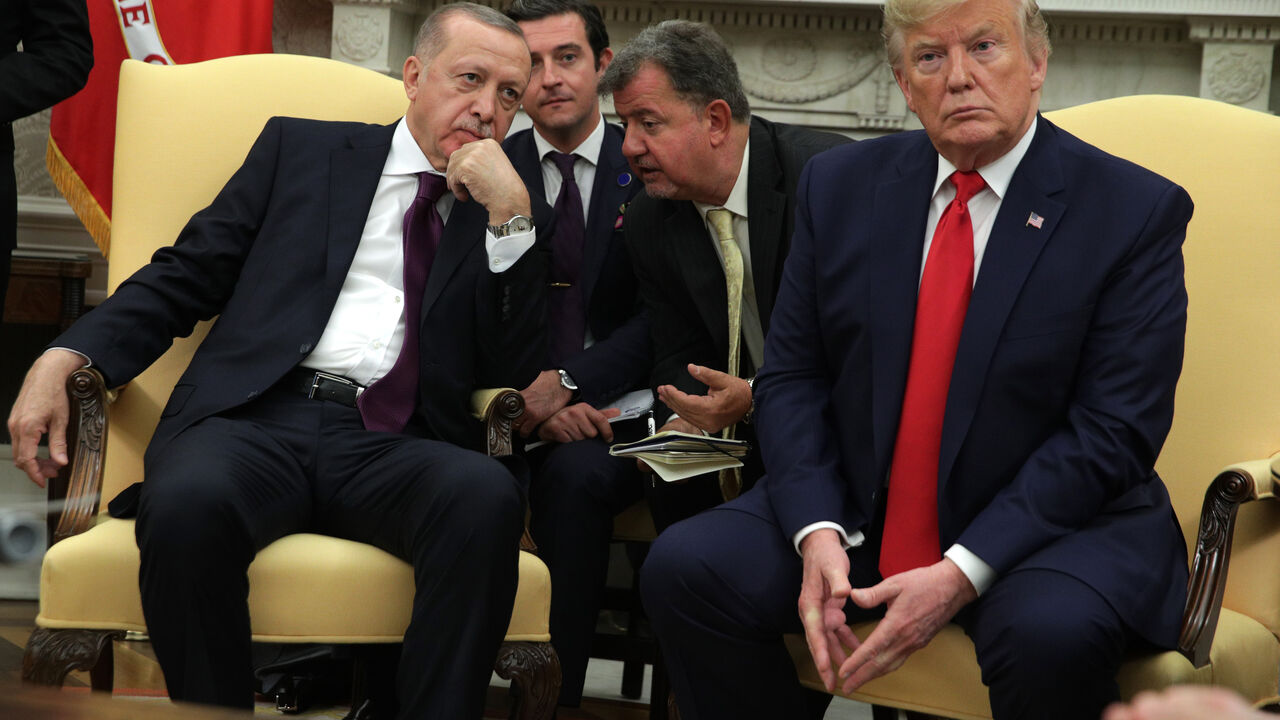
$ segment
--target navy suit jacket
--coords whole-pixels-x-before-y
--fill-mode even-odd
[[[621,150],[623,131],[618,126],[607,123],[589,201],[583,264],[580,274],[588,327],[594,339],[593,346],[563,361],[562,365],[578,385],[584,401],[596,405],[614,400],[623,393],[645,385],[652,360],[648,322],[639,302],[634,271],[618,220],[625,217],[625,207],[643,186],[634,177]],[[512,163],[523,179],[535,203],[543,200],[554,206],[555,198],[547,198],[540,161],[531,128],[512,135],[503,144]]]
[[[86,353],[112,384],[123,384],[144,370],[169,347],[173,338],[189,335],[198,321],[219,316],[169,398],[148,450],[148,456],[189,425],[258,397],[309,355],[326,326],[357,247],[390,146],[394,127],[273,117],[269,120],[244,162],[210,204],[191,218],[173,246],[161,249],[102,304],[53,343]],[[546,257],[533,249],[504,274],[489,273],[484,238],[489,213],[477,203],[456,201],[451,212],[426,285],[421,313],[419,398],[409,432],[479,449],[483,434],[470,413],[469,395],[477,386],[525,386],[537,372],[536,359],[545,353],[541,319],[545,314]],[[535,225],[545,229],[552,220],[535,212]]]
[[[636,264],[642,296],[652,324],[654,364],[650,385],[672,384],[688,394],[706,394],[706,386],[689,375],[687,365],[691,363],[726,371],[729,349],[726,282],[722,266],[705,223],[692,202],[657,199],[644,194],[637,197],[627,216],[627,241]],[[751,149],[748,170],[749,236],[754,287],[763,330],[767,335],[792,231],[796,186],[805,163],[818,152],[849,142],[848,137],[775,123],[753,116],[750,128]],[[744,349],[740,371],[749,370],[750,362]],[[658,419],[661,426],[670,413],[664,409]]]
[[[1181,246],[1193,204],[1183,189],[1139,167],[1099,151],[1040,118],[1036,134],[1000,206],[965,318],[945,412],[938,482],[940,551],[959,542],[1003,576],[1020,568],[1048,568],[1075,576],[1103,594],[1126,622],[1151,641],[1170,647],[1176,642],[1187,578],[1185,547],[1163,483],[1152,468],[1170,426],[1183,349],[1186,301]],[[924,132],[909,132],[860,143],[814,157],[800,183],[795,234],[766,348],[764,370],[757,379],[758,429],[768,476],[744,502],[773,515],[788,538],[809,523],[827,519],[875,537],[879,501],[888,476],[907,373],[927,213],[937,170],[937,153]],[[1040,228],[1027,222],[1033,212],[1044,219]]]

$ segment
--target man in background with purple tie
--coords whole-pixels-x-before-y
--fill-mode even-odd
[[[532,208],[523,184],[500,148],[530,77],[529,50],[517,25],[491,8],[462,2],[445,6],[424,22],[404,69],[406,117],[388,127],[273,117],[240,167],[206,209],[196,214],[177,239],[53,344],[29,372],[9,421],[16,463],[40,484],[66,462],[66,376],[89,362],[116,385],[126,383],[202,320],[219,316],[171,395],[145,455],[146,480],[112,500],[112,514],[137,514],[143,610],[171,698],[250,709],[253,699],[246,571],[256,552],[287,533],[315,532],[371,543],[413,564],[417,591],[397,677],[399,718],[480,718],[494,658],[506,630],[516,589],[518,548],[526,507],[522,462],[490,459],[475,450],[483,435],[469,411],[469,395],[476,386],[529,384],[544,353],[545,256],[534,247],[536,230],[551,226],[550,214]],[[40,435],[48,434],[51,459],[35,458]]]
[[[519,421],[522,435],[545,443],[526,454],[532,467],[530,530],[551,573],[554,591],[550,619],[552,642],[562,663],[561,706],[578,706],[605,580],[613,517],[642,497],[643,478],[633,462],[609,456],[608,445],[616,439],[610,420],[620,395],[646,386],[651,359],[647,322],[639,307],[634,274],[622,237],[626,206],[642,186],[632,175],[621,152],[622,130],[602,118],[596,84],[612,58],[607,30],[599,9],[580,0],[515,0],[506,13],[521,26],[532,53],[532,77],[522,103],[534,127],[508,137],[502,145],[537,203],[543,200],[554,208],[555,230],[551,242],[551,286],[549,290],[549,358],[534,382],[524,389],[526,413]],[[644,424],[640,419],[620,422],[619,432]]]
[[[1153,467],[1171,422],[1184,338],[1186,302],[1181,247],[1193,206],[1185,191],[1164,179],[1083,143],[1040,117],[1037,110],[1050,51],[1047,27],[1034,0],[887,0],[884,27],[888,60],[908,104],[925,129],[862,142],[815,156],[799,182],[795,231],[756,386],[757,430],[768,474],[741,498],[671,528],[655,543],[643,571],[642,593],[665,654],[683,719],[819,717],[823,706],[798,685],[781,635],[803,631],[826,688],[850,690],[893,670],[951,621],[972,638],[996,719],[1096,718],[1119,695],[1114,675],[1126,650],[1175,646],[1185,597],[1187,553],[1165,487]],[[845,623],[883,615],[873,634],[859,642]]]

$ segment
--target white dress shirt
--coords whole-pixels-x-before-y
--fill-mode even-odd
[[[395,128],[390,151],[382,171],[357,249],[326,327],[315,348],[301,364],[307,367],[344,376],[367,386],[387,373],[395,363],[403,343],[405,327],[403,287],[403,218],[417,191],[417,173],[424,171],[440,174],[422,152],[402,118]],[[508,269],[534,244],[535,232],[515,233],[499,240],[486,230],[486,247],[489,270],[498,274]],[[436,206],[443,222],[447,222],[456,199],[451,192],[445,192]]]
[[[1011,182],[1014,172],[1029,148],[1035,134],[1036,122],[1032,121],[1029,129],[1010,151],[992,163],[977,169],[987,185],[967,203],[974,231],[974,282],[976,286],[979,270],[999,208]],[[956,188],[947,180],[957,168],[939,154],[937,175],[926,226],[921,268],[922,275],[935,230],[946,207],[955,198]],[[980,596],[994,582],[996,574],[990,565],[959,544],[954,544],[943,554],[954,562],[970,581]],[[793,542],[798,553],[804,537],[819,529],[829,528],[837,531],[845,548],[860,546],[866,540],[860,530],[850,534],[837,522],[822,521],[805,526],[794,535]]]
[[[569,153],[578,156],[574,166],[574,176],[580,192],[582,203],[584,224],[589,216],[591,196],[605,132],[605,121],[601,115],[595,128],[581,144]],[[540,134],[535,126],[532,131],[537,153],[540,158],[546,201],[553,208],[561,190],[562,177],[558,167],[548,154],[559,151]]]
[[[355,255],[327,324],[315,348],[300,365],[346,377],[366,386],[386,374],[394,364],[403,343],[405,329],[403,287],[403,218],[417,191],[417,172],[426,171],[439,174],[420,149],[402,118],[394,129],[392,141]],[[486,229],[486,249],[490,271],[498,274],[510,268],[536,241],[536,229],[498,239]],[[446,224],[456,197],[446,191],[435,207]],[[85,357],[86,367],[93,365],[92,358]]]

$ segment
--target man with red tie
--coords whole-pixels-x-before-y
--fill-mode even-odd
[[[851,689],[893,670],[951,621],[973,639],[995,718],[1096,718],[1118,694],[1114,675],[1127,648],[1174,646],[1185,597],[1186,553],[1165,487],[1152,468],[1170,426],[1184,338],[1186,298],[1180,247],[1193,206],[1185,191],[1166,180],[1079,141],[1037,115],[1050,47],[1046,27],[1034,0],[888,0],[885,9],[885,44],[897,83],[925,128],[832,150],[811,160],[799,184],[794,238],[755,387],[758,432],[768,475],[753,492],[668,530],[656,543],[643,570],[642,591],[669,665],[683,718],[792,718],[814,705],[798,684],[779,637],[802,629],[827,688]],[[883,615],[877,630],[860,643],[845,622]]]
[[[67,375],[89,362],[114,386],[128,382],[200,321],[218,316],[175,388],[145,452],[145,480],[111,501],[112,515],[136,514],[142,605],[150,637],[172,699],[249,709],[253,702],[247,569],[256,552],[286,534],[310,531],[373,544],[413,565],[416,591],[396,682],[399,708],[378,707],[379,717],[473,719],[481,717],[492,666],[509,622],[518,576],[518,544],[526,508],[520,461],[508,465],[473,450],[484,434],[468,410],[474,387],[528,384],[542,355],[545,264],[535,246],[535,230],[549,227],[500,147],[530,79],[530,53],[518,25],[490,7],[457,2],[440,8],[424,23],[403,70],[408,106],[403,119],[385,126],[276,117],[268,122],[240,168],[176,239],[54,343],[31,369],[9,420],[16,463],[40,484],[66,462]],[[40,435],[49,435],[50,459],[35,458]]]

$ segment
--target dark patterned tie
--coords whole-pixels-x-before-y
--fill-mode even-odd
[[[576,155],[554,152],[547,153],[561,172],[562,183],[554,208],[556,230],[552,242],[552,249],[551,342],[552,363],[557,365],[582,350],[585,336],[585,312],[581,286],[579,281],[584,252],[585,236],[584,212],[580,192],[573,171]]]
[[[448,187],[444,176],[420,171],[417,195],[406,212],[403,223],[405,332],[403,345],[394,366],[381,378],[372,383],[360,396],[357,401],[366,429],[389,432],[402,432],[416,405],[419,363],[419,334],[421,306],[427,278],[443,231],[443,222],[435,206]]]
[[[879,562],[882,577],[933,564],[941,559],[938,519],[939,454],[945,408],[955,357],[973,285],[974,259],[973,229],[966,203],[986,186],[980,174],[972,172],[955,172],[949,177],[958,193],[943,213],[935,230],[920,284],[908,376],[891,468],[885,523]]]

